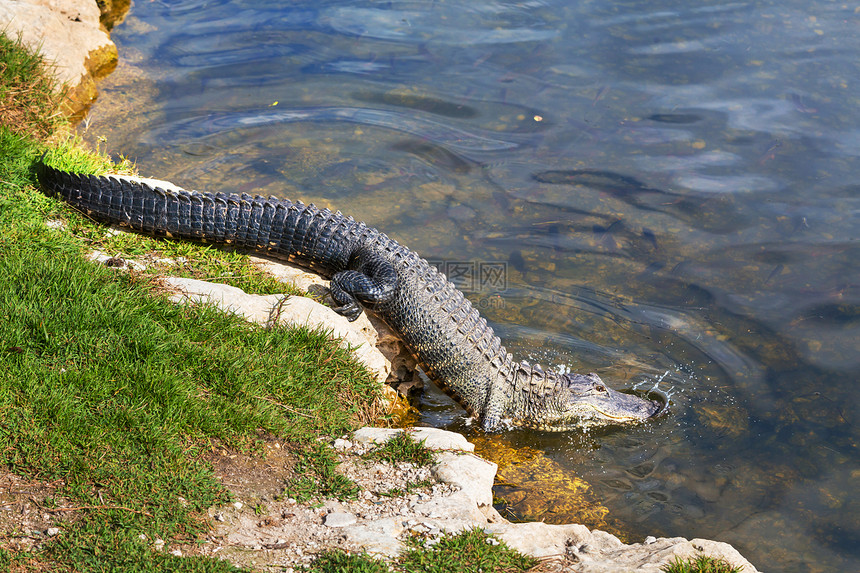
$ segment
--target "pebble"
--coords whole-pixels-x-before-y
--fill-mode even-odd
[[[340,438],[335,439],[333,445],[334,449],[341,451],[345,451],[352,448],[352,443],[348,440]]]
[[[51,527],[46,530],[46,535],[49,536],[53,536],[59,534],[60,530],[59,528],[55,527]]]
[[[647,536],[644,540],[643,544],[648,545],[655,543],[657,541],[656,537],[652,536]]]
[[[331,527],[344,527],[358,522],[356,516],[350,513],[342,512],[333,512],[325,516],[324,521],[324,525]]]

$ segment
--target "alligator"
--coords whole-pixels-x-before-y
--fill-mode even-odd
[[[99,176],[73,173],[48,166],[42,158],[35,164],[38,180],[47,194],[59,197],[83,213],[103,223],[123,226],[144,234],[229,245],[300,265],[330,279],[330,295],[337,305],[334,310],[352,321],[368,308],[398,333],[427,376],[463,406],[467,413],[488,431],[512,427],[525,427],[547,431],[562,431],[586,426],[633,423],[656,417],[667,409],[668,400],[651,400],[609,388],[596,373],[582,374],[544,370],[538,365],[515,361],[474,306],[437,268],[388,236],[339,212],[277,198],[237,194],[188,191],[164,181],[117,175]]]

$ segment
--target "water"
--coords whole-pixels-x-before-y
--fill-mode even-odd
[[[672,416],[642,427],[556,435],[519,431],[487,437],[464,424],[460,411],[436,393],[425,397],[424,422],[465,431],[506,464],[499,507],[514,517],[605,526],[634,542],[650,534],[720,539],[732,543],[762,571],[860,571],[858,408],[860,361],[860,97],[860,9],[841,2],[567,2],[546,0],[450,2],[257,2],[253,1],[140,2],[114,34],[122,61],[81,130],[89,140],[135,159],[142,172],[191,188],[275,194],[340,209],[388,233],[455,274],[513,353],[532,362],[597,372],[617,388],[661,388],[672,393]]]

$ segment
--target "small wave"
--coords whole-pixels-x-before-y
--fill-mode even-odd
[[[504,27],[504,20],[498,21],[499,26],[494,28],[481,28],[482,20],[478,19],[473,29],[453,21],[440,20],[433,12],[424,12],[416,10],[401,10],[349,7],[337,7],[325,12],[322,17],[322,21],[336,31],[342,34],[355,36],[367,36],[378,39],[420,43],[431,42],[453,45],[471,45],[504,44],[545,41],[554,38],[559,34],[558,30],[546,29],[538,29],[539,22],[535,22],[533,26],[521,27]]]
[[[704,193],[733,193],[766,192],[773,191],[779,188],[777,182],[766,177],[753,175],[725,175],[719,176],[690,173],[679,175],[674,178],[674,184],[688,189]]]
[[[379,109],[344,107],[319,107],[315,108],[297,108],[289,110],[254,110],[237,113],[222,113],[196,117],[152,130],[142,139],[150,144],[169,143],[186,143],[200,140],[236,130],[265,127],[284,123],[305,122],[346,122],[379,127],[412,134],[446,147],[462,151],[483,152],[511,150],[520,146],[516,143],[482,136],[435,121],[409,114]]]
[[[741,158],[738,154],[720,151],[712,151],[683,156],[638,156],[634,158],[638,168],[645,171],[654,172],[665,172],[690,171],[702,168],[733,165],[741,162]]]

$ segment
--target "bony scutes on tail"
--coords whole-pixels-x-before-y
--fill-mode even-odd
[[[400,335],[427,375],[466,409],[487,431],[514,426],[556,431],[594,425],[637,423],[657,416],[666,410],[666,401],[654,401],[610,389],[596,374],[562,373],[515,361],[466,297],[431,264],[381,232],[340,213],[282,199],[237,194],[189,192],[167,182],[116,175],[98,176],[71,173],[50,167],[41,159],[36,166],[39,182],[47,193],[57,196],[98,221],[153,235],[234,245],[309,268],[331,279],[331,295],[338,305],[334,310],[354,321],[365,308],[373,311]]]

